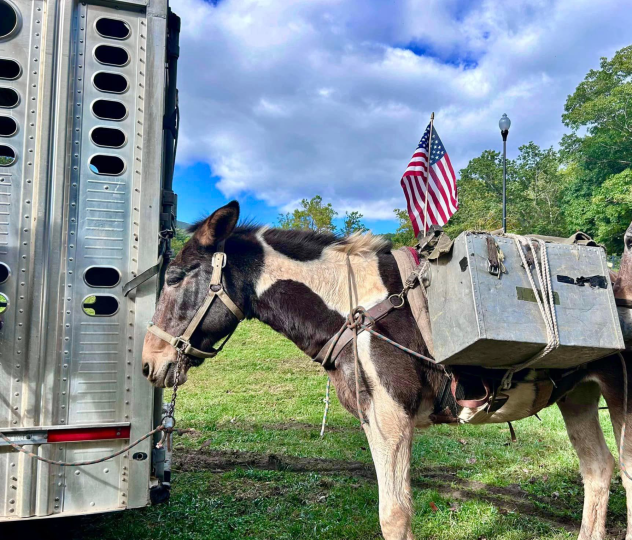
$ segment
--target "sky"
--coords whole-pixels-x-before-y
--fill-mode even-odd
[[[339,212],[358,210],[374,233],[393,232],[396,226],[392,209],[406,207],[399,181],[433,111],[435,126],[457,171],[486,149],[503,149],[497,121],[506,112],[512,121],[508,142],[508,157],[516,156],[518,146],[533,141],[542,146],[556,146],[566,129],[561,121],[565,100],[590,69],[597,69],[602,58],[631,43],[632,11],[624,0],[479,1],[471,0],[170,0],[171,7],[182,19],[178,80],[181,120],[174,187],[178,194],[178,220],[193,222],[234,198],[241,203],[242,217],[274,225],[279,214],[295,209],[302,199],[320,195]]]

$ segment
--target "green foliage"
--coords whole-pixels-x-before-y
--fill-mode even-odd
[[[560,171],[560,157],[552,148],[544,149],[531,142],[520,147],[517,160],[507,160],[507,227],[509,232],[557,235],[566,235],[567,229],[564,216],[561,209],[561,204],[566,178]],[[465,230],[494,230],[502,228],[502,186],[503,170],[502,155],[498,152],[486,149],[479,157],[472,159],[466,167],[460,171],[460,179],[458,184],[460,209],[444,228],[453,237]]]
[[[604,244],[612,251],[622,252],[622,235],[632,219],[632,207],[628,193],[632,186],[629,170],[632,163],[632,45],[618,51],[611,60],[602,57],[599,70],[591,70],[566,102],[563,123],[573,131],[561,139],[562,155],[567,165],[569,181],[564,198],[564,213],[571,229],[582,229]],[[578,135],[579,130],[585,131],[585,135]]]
[[[333,207],[331,203],[323,204],[323,200],[321,196],[317,195],[311,199],[303,199],[301,202],[301,208],[288,213],[279,215],[279,228],[286,229],[309,230],[316,232],[321,232],[338,233],[344,236],[357,232],[365,232],[368,230],[362,222],[363,215],[359,211],[346,212],[343,221],[343,226],[338,230],[333,222],[338,213]]]
[[[356,211],[346,212],[343,223],[343,227],[340,228],[340,233],[344,236],[348,236],[356,232],[361,233],[367,232],[368,230],[361,221],[363,216],[360,212]]]
[[[94,295],[90,295],[85,298],[83,302],[83,310],[87,315],[96,316],[96,313],[94,309],[86,307],[88,305],[95,304],[96,302],[96,296]]]
[[[190,236],[187,232],[181,229],[177,228],[174,236],[171,241],[171,248],[175,256],[181,250],[185,243],[189,240]]]
[[[411,221],[406,210],[398,209],[394,209],[394,213],[399,223],[395,233],[389,236],[394,248],[397,248],[405,246],[412,246],[416,243],[416,239]]]
[[[317,232],[335,232],[336,227],[333,223],[333,219],[338,214],[330,203],[324,204],[321,196],[318,195],[309,200],[305,199],[301,200],[301,209],[295,209],[293,212],[279,215],[279,226],[283,229],[290,229],[309,230]]]
[[[444,228],[453,238],[465,230],[493,230],[502,227],[502,156],[498,151],[486,150],[480,156],[473,159],[469,162],[467,167],[460,171],[460,178],[458,182],[459,198],[459,209]],[[508,160],[508,201],[509,199],[509,190],[515,177],[513,162]]]

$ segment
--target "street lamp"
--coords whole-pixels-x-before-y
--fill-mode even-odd
[[[506,113],[504,113],[499,121],[499,128],[500,128],[503,141],[503,202],[502,225],[503,232],[506,233],[507,228],[506,225],[506,176],[507,172],[506,165],[506,142],[511,122]]]

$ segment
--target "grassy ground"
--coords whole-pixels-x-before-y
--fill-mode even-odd
[[[261,324],[252,322],[243,324],[221,356],[190,372],[189,380],[180,393],[178,404],[179,426],[188,430],[175,439],[176,466],[170,504],[92,518],[64,520],[64,538],[101,539],[276,539],[360,539],[381,538],[378,520],[378,496],[368,446],[358,423],[333,399],[325,439],[318,437],[326,379],[323,372],[291,344]],[[542,423],[533,417],[515,424],[519,443],[510,446],[507,426],[438,426],[416,436],[413,451],[413,477],[415,510],[413,528],[416,538],[441,540],[478,539],[574,539],[581,515],[583,493],[576,457],[568,441],[559,411],[555,407],[541,413]],[[612,537],[621,537],[625,516],[625,496],[618,478],[613,481],[609,527]],[[609,446],[615,451],[607,410],[602,412],[602,422]]]

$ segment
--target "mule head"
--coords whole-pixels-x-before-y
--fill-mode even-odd
[[[613,286],[613,290],[616,297],[621,299],[632,300],[632,222],[624,234],[624,251],[621,259],[620,268],[617,278]]]
[[[233,232],[239,217],[239,204],[233,201],[215,212],[195,226],[195,232],[166,270],[165,281],[152,322],[158,328],[175,337],[181,336],[206,298],[212,274],[212,259],[219,243],[228,239]],[[174,347],[151,332],[147,332],[142,353],[143,373],[156,387],[173,386],[178,353]],[[216,297],[190,339],[192,346],[203,351],[208,351],[218,341],[231,333],[238,323],[237,317]],[[236,262],[231,260],[230,241],[225,246],[227,262],[222,272],[224,289],[237,305],[243,305],[243,277]],[[202,364],[203,360],[186,354],[180,375],[179,383],[186,382],[188,368]]]

